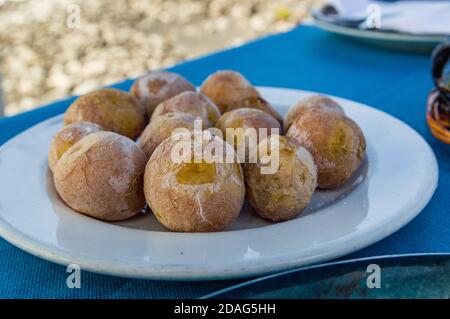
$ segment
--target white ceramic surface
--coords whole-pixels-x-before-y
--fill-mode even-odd
[[[364,105],[336,97],[351,118],[361,126],[367,141],[367,159],[352,180],[339,191],[317,191],[307,212],[296,219],[276,224],[270,224],[256,217],[248,206],[234,225],[226,231],[214,233],[175,233],[166,230],[157,223],[150,212],[125,222],[113,224],[96,220],[73,211],[64,204],[55,192],[47,164],[47,152],[52,136],[62,125],[61,116],[54,117],[31,128],[6,143],[0,150],[0,233],[2,237],[22,249],[42,258],[61,264],[77,263],[83,270],[129,277],[180,280],[222,279],[253,276],[333,259],[365,247],[393,233],[416,216],[430,199],[437,185],[438,168],[434,154],[422,137],[404,123],[384,113]],[[312,92],[273,88],[260,88],[262,94],[284,114],[290,106]]]
[[[315,19],[314,22],[318,27],[330,32],[376,45],[397,49],[425,52],[430,51],[438,44],[446,39],[446,36],[438,35],[422,35],[402,33],[360,29],[338,25],[326,21]]]

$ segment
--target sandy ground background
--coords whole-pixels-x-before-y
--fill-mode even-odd
[[[322,2],[318,0],[279,0],[275,1],[255,0],[149,0],[145,1],[135,0],[76,0],[66,1],[48,0],[14,1],[0,0],[0,56],[4,110],[5,115],[15,114],[72,94],[83,94],[100,86],[115,82],[127,77],[136,77],[148,71],[172,65],[178,62],[231,46],[236,46],[257,37],[290,29],[308,17],[309,8]]]

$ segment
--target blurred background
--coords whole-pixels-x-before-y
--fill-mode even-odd
[[[4,111],[4,115],[12,115],[73,94],[83,94],[100,86],[112,83],[128,77],[136,77],[148,71],[164,67],[217,50],[238,45],[263,35],[287,30],[309,18],[309,8],[322,4],[320,0],[150,0],[72,0],[68,1],[44,0],[0,0],[0,57]],[[70,15],[75,13],[73,3],[79,6],[79,27],[67,28],[67,22]]]

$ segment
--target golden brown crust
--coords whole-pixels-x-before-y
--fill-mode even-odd
[[[242,207],[245,193],[245,189],[242,170],[240,166],[236,161],[236,155],[233,149],[218,136],[211,140],[203,140],[202,151],[207,147],[222,147],[225,153],[230,155],[234,159],[234,163],[220,163],[210,158],[199,163],[175,163],[172,159],[171,154],[173,147],[180,141],[175,141],[169,138],[159,145],[151,157],[145,169],[144,190],[147,202],[158,220],[166,227],[174,231],[187,232],[208,232],[222,230],[234,221],[238,216]]]
[[[110,132],[101,131],[85,136],[66,151],[57,163],[54,172],[54,179],[56,190],[62,198],[70,207],[79,212],[102,220],[111,221],[123,220],[137,214],[145,206],[145,200],[143,192],[143,176],[147,158],[135,142],[128,138],[118,134]]]
[[[286,133],[291,125],[296,119],[298,117],[309,108],[323,108],[328,110],[332,112],[335,112],[341,115],[346,115],[343,109],[337,102],[326,96],[320,95],[313,95],[308,97],[301,100],[296,104],[289,109],[285,117],[283,124],[283,128]]]
[[[211,100],[201,93],[188,91],[190,92],[184,92],[160,103],[155,109],[151,117],[151,121],[164,114],[172,112],[180,112],[192,114],[192,115],[201,119],[205,128],[214,126],[221,114],[218,108]]]
[[[240,73],[229,70],[221,70],[212,74],[205,80],[201,86],[200,91],[212,100],[219,108],[222,114],[223,113],[227,112],[230,105],[234,105],[238,102],[251,97],[260,97],[259,93]]]
[[[334,188],[341,185],[350,178],[360,165],[364,158],[365,152],[365,141],[363,133],[357,124],[350,119],[335,112],[331,112],[318,108],[311,108],[296,119],[287,132],[287,136],[294,138],[302,145],[311,152],[319,169],[318,182],[320,188]]]
[[[82,96],[75,100],[65,113],[64,118],[64,123],[69,124],[82,121],[87,121],[100,125],[105,129],[128,137],[132,139],[136,139],[145,127],[146,122],[145,115],[142,105],[131,95],[126,92],[115,89],[100,89]]]
[[[157,147],[166,139],[170,137],[173,131],[178,128],[185,128],[189,130],[194,130],[194,121],[197,119],[192,114],[184,113],[166,113],[152,120],[147,126],[141,135],[139,143],[142,149],[147,156],[149,158]]]
[[[104,130],[101,126],[93,123],[87,122],[79,122],[71,124],[62,127],[55,135],[51,143],[49,152],[48,156],[48,160],[49,166],[51,171],[53,171],[56,164],[61,156],[74,144],[83,137],[95,132]]]
[[[146,75],[135,80],[130,90],[131,93],[141,102],[145,109],[148,117],[152,115],[153,111],[158,104],[183,92],[188,91],[196,91],[196,87],[186,79],[180,75],[172,72],[162,71],[158,71],[154,72],[151,72]]]
[[[279,147],[274,146],[274,140],[278,136],[272,136],[262,142],[257,146],[262,155],[271,152],[279,152],[279,169],[273,174],[263,174],[261,168],[265,165],[260,162],[245,165],[244,168],[246,187],[246,193],[251,205],[261,217],[274,221],[282,221],[294,218],[300,214],[307,206],[311,199],[317,184],[317,169],[310,153],[293,139],[283,136],[279,136]]]
[[[242,143],[246,143],[245,146],[246,155],[245,159],[248,161],[249,148],[257,146],[255,144],[249,145],[246,141],[244,137],[239,135],[239,131],[235,131],[235,136],[238,136],[237,138],[232,136],[227,136],[226,132],[228,128],[238,129],[239,128],[243,129],[244,134],[246,129],[251,128],[255,129],[257,138],[256,143],[261,139],[272,134],[273,129],[277,130],[278,134],[281,134],[281,125],[273,116],[261,110],[249,108],[239,108],[234,110],[227,112],[221,116],[216,125],[222,132],[224,139],[233,144],[236,150],[240,147],[242,147]],[[260,134],[259,129],[266,129],[267,135],[261,137]]]

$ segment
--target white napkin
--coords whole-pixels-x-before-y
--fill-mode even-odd
[[[338,11],[339,15],[351,18],[360,18],[369,16],[367,9],[371,5],[378,5],[380,16],[379,25],[380,29],[391,30],[408,33],[417,34],[429,34],[450,35],[450,1],[408,1],[386,2],[366,0],[328,0],[327,2],[335,7]]]

